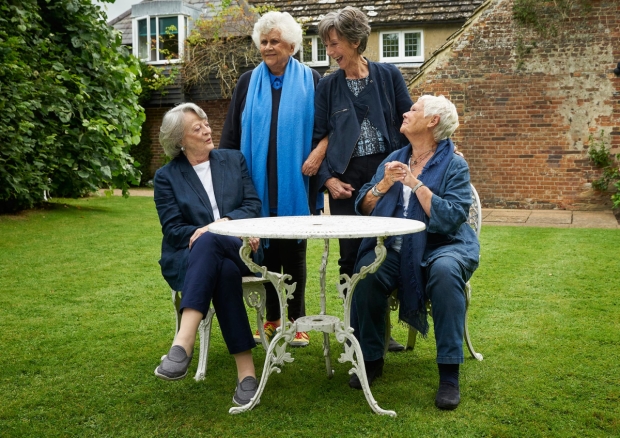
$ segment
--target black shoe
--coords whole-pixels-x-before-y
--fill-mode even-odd
[[[443,410],[453,410],[457,408],[460,402],[460,394],[459,387],[449,382],[440,382],[438,391],[436,396],[435,403],[436,407]]]
[[[388,347],[388,351],[391,352],[400,352],[405,350],[405,347],[401,344],[399,343],[391,337],[390,336]]]
[[[379,359],[374,361],[364,361],[368,383],[369,387],[373,382],[377,377],[383,376],[382,375],[384,363],[384,358]],[[361,390],[362,388],[361,382],[356,374],[352,374],[349,383],[350,388]]]

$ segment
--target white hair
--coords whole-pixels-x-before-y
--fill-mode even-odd
[[[297,53],[301,47],[303,39],[303,32],[300,25],[289,13],[285,12],[270,11],[261,17],[254,26],[252,38],[257,48],[260,50],[260,43],[261,35],[265,35],[274,30],[280,31],[281,39],[294,47],[293,56]]]
[[[178,156],[181,151],[182,145],[181,143],[185,134],[185,123],[184,114],[188,112],[193,112],[203,120],[208,120],[206,113],[197,105],[193,103],[182,103],[167,111],[164,115],[160,129],[159,139],[162,147],[166,155],[172,158]]]
[[[451,136],[459,125],[458,117],[458,113],[454,104],[442,95],[438,96],[426,95],[421,95],[418,101],[424,103],[424,118],[433,115],[438,115],[440,118],[438,125],[434,128],[433,132],[434,140],[438,142]]]

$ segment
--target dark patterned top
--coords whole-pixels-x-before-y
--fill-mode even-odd
[[[361,124],[361,130],[359,139],[353,152],[352,157],[360,157],[385,152],[386,150],[383,137],[377,128],[365,117]],[[370,77],[366,77],[361,79],[346,79],[348,87],[356,97],[360,94],[368,83]]]

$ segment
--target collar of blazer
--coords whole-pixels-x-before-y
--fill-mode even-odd
[[[180,170],[188,184],[193,190],[201,201],[204,207],[213,214],[210,200],[205,189],[189,161],[185,155],[179,155],[179,164]],[[224,183],[222,167],[226,159],[216,150],[211,150],[210,157],[213,187],[218,207],[222,206],[222,200],[221,198],[223,189],[222,184]]]

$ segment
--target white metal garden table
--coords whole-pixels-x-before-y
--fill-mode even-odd
[[[285,315],[288,300],[293,296],[296,284],[289,285],[284,282],[292,277],[286,274],[280,275],[267,271],[266,267],[255,264],[252,259],[249,243],[249,237],[288,239],[324,239],[324,250],[320,271],[320,314],[301,317],[293,322],[285,321],[270,343],[266,355],[264,367],[256,394],[248,404],[240,407],[231,407],[229,413],[239,413],[252,409],[259,401],[269,376],[274,371],[281,372],[279,367],[294,360],[286,350],[288,344],[298,332],[320,331],[324,334],[323,347],[328,378],[333,375],[330,354],[329,334],[333,333],[340,344],[344,344],[344,351],[337,360],[342,363],[350,361],[353,366],[349,373],[356,373],[362,385],[364,394],[372,410],[379,414],[396,416],[396,412],[380,408],[372,395],[368,383],[361,349],[350,325],[350,308],[355,288],[358,282],[369,273],[374,273],[385,259],[387,251],[383,243],[387,236],[410,234],[424,230],[425,226],[422,222],[413,220],[381,217],[357,216],[326,216],[313,216],[274,217],[216,222],[209,225],[209,231],[217,234],[242,237],[243,241],[240,253],[242,259],[252,272],[261,274],[272,283],[278,292],[281,315]],[[343,319],[326,314],[325,276],[329,249],[329,239],[338,238],[364,238],[376,236],[375,261],[352,276],[341,275],[340,282],[337,287],[344,304]]]

